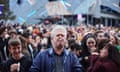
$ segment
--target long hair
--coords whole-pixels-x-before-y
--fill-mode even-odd
[[[113,44],[108,43],[105,47],[106,48],[108,48],[108,54],[109,52],[108,57],[109,58],[113,61],[119,66],[120,66],[120,54],[116,46],[111,45]]]
[[[114,62],[119,66],[120,66],[120,54],[116,46],[113,45],[109,43],[111,41],[108,39],[103,39],[103,41],[102,39],[98,45],[98,49],[99,51],[104,48],[107,48],[108,50],[108,58],[112,60]]]
[[[84,36],[81,42],[82,52],[82,53],[83,58],[85,56],[89,56],[90,54],[90,52],[86,44],[86,43],[89,37],[90,38],[94,38],[96,42],[96,46],[97,44],[97,42],[95,37],[94,34],[90,33],[88,33],[88,34]]]
[[[118,40],[116,36],[112,36],[115,38],[115,44],[118,45],[119,44]]]
[[[102,39],[101,41],[100,39],[100,43],[99,41],[97,45],[98,52],[100,52],[101,49],[105,47],[104,46],[110,42],[110,40],[108,39]]]

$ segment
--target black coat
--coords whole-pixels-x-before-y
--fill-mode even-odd
[[[4,41],[2,37],[0,37],[0,48],[1,56],[3,60],[6,60],[4,49],[4,46],[6,46],[6,53],[8,54],[6,54],[8,58],[9,53],[8,48],[8,39],[4,39]]]
[[[20,72],[28,72],[30,67],[32,63],[32,60],[27,56],[23,56],[20,60],[16,60],[12,58],[10,58],[10,59],[6,61],[1,64],[2,66],[1,70],[2,68],[2,71],[0,72],[10,72],[10,66],[15,63],[20,63]]]

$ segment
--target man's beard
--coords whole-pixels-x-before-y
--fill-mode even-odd
[[[55,47],[58,49],[62,49],[64,46],[61,44],[60,44]]]

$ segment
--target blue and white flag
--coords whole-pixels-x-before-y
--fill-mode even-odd
[[[0,17],[3,13],[3,11],[4,5],[0,5]]]

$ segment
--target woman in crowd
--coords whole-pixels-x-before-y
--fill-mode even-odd
[[[89,57],[92,53],[96,51],[96,47],[97,43],[96,39],[94,35],[90,33],[88,33],[88,34],[84,36],[81,42],[82,50],[82,54],[81,52],[82,59],[81,63],[86,71],[87,67],[88,69],[89,63]]]
[[[88,69],[87,68],[87,72],[120,72],[120,68],[119,70],[120,66],[120,54],[116,47],[117,46],[112,45],[108,39],[104,39],[102,40],[101,40],[98,46],[99,51],[99,55],[95,55],[95,54],[90,56],[90,65]]]
[[[110,39],[110,43],[115,46],[118,46],[119,45],[118,40],[116,36],[112,36],[111,34]]]

